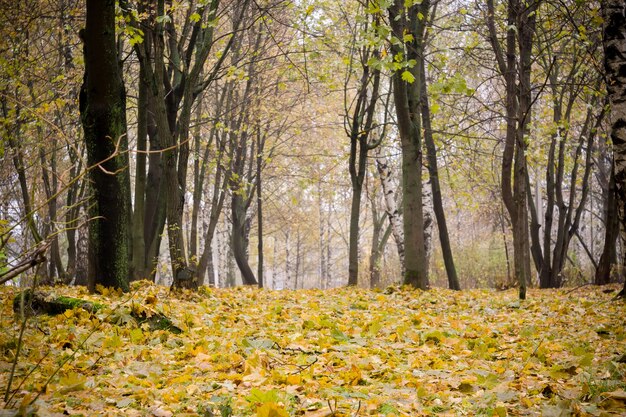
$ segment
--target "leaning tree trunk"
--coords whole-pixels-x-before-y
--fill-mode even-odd
[[[607,78],[607,87],[611,108],[611,137],[614,149],[614,170],[617,202],[621,227],[622,251],[626,250],[626,70],[626,38],[623,31],[626,26],[626,0],[605,0],[601,3],[604,22],[604,32],[603,43],[605,55],[605,67]],[[621,295],[626,297],[626,280]],[[626,262],[626,254],[622,253],[622,263]],[[624,268],[622,264],[622,275]]]
[[[84,46],[85,72],[80,97],[80,110],[93,189],[89,242],[89,287],[92,292],[97,284],[128,290],[130,251],[130,184],[128,167],[129,161],[127,150],[125,92],[119,64],[116,40],[115,12],[116,2],[112,0],[88,0],[86,6],[86,29],[82,31]]]
[[[376,155],[376,167],[379,174],[385,205],[385,210],[391,226],[391,233],[395,241],[403,276],[404,260],[404,237],[401,214],[397,204],[392,182],[392,173],[387,161],[381,151],[380,147],[375,149]]]
[[[422,102],[422,120],[424,127],[424,139],[427,151],[427,164],[431,185],[433,205],[433,210],[436,217],[439,236],[444,263],[448,279],[449,288],[455,290],[461,289],[454,263],[444,210],[440,185],[439,180],[439,173],[437,163],[437,151],[432,132],[431,124],[430,109],[427,94],[427,84],[425,76],[424,60],[421,61],[423,77],[421,86]]]

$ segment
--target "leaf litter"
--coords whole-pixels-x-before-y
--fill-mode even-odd
[[[530,290],[528,301],[518,302],[515,291],[468,290],[460,293],[436,288],[427,292],[391,286],[387,292],[350,288],[327,290],[271,291],[252,288],[215,289],[203,288],[198,292],[175,293],[144,281],[135,284],[129,295],[106,290],[95,296],[78,287],[57,287],[44,289],[54,294],[85,299],[109,306],[94,313],[77,308],[56,316],[38,315],[27,320],[8,403],[2,403],[0,415],[79,416],[209,416],[310,417],[372,415],[392,416],[465,415],[510,416],[540,415],[549,416],[609,416],[626,414],[626,349],[625,302],[612,300],[603,288],[585,287],[574,290]],[[1,287],[2,302],[0,344],[0,387],[4,395],[18,344],[21,320],[11,309],[17,288]],[[152,329],[131,319],[130,312],[167,315],[183,333]]]

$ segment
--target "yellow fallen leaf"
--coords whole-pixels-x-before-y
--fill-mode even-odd
[[[87,378],[74,372],[72,372],[64,377],[60,378],[59,383],[61,387],[59,390],[60,393],[65,394],[70,392],[79,391],[85,389],[85,385]]]
[[[299,385],[302,381],[302,380],[301,376],[297,375],[289,375],[286,379],[286,383],[290,385]]]
[[[257,408],[257,417],[289,417],[288,412],[284,408],[284,407],[276,403],[271,402],[267,402]]]

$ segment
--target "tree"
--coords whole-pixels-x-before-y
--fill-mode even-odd
[[[622,251],[626,246],[626,74],[624,70],[626,66],[626,39],[623,34],[623,30],[626,25],[626,2],[622,0],[604,0],[601,4],[604,22],[603,31],[604,62],[607,79],[607,88],[611,109],[610,119],[611,125],[611,139],[613,144],[615,184],[621,229]],[[621,294],[622,297],[626,297],[626,280]],[[622,269],[626,262],[625,253],[622,253]]]
[[[612,167],[614,162],[611,161],[610,173],[606,193],[606,209],[603,217],[605,226],[604,241],[603,249],[599,260],[594,279],[594,284],[599,285],[603,285],[607,284],[611,281],[612,269],[617,262],[617,256],[616,245],[620,227],[620,217],[618,211],[616,198],[615,171]]]
[[[387,157],[383,153],[381,147],[375,149],[376,163],[376,167],[380,181],[385,204],[385,212],[388,218],[401,266],[404,269],[404,237],[403,224],[400,211],[396,199],[396,188],[393,184],[393,177],[391,168]]]
[[[370,256],[369,260],[370,278],[369,288],[378,288],[381,283],[381,263],[387,243],[392,232],[391,223],[384,220],[390,220],[386,212],[379,209],[380,201],[380,187],[375,184],[375,176],[372,171],[366,185],[367,195],[370,203],[372,219],[372,236]]]
[[[535,167],[535,202],[532,195],[530,177],[526,179],[530,219],[531,251],[539,277],[540,288],[559,288],[563,283],[563,275],[572,238],[578,234],[591,189],[592,156],[597,135],[601,128],[605,113],[604,94],[599,91],[601,78],[593,68],[590,58],[595,56],[599,46],[599,37],[589,34],[579,33],[579,41],[562,32],[563,25],[571,25],[572,30],[590,26],[593,15],[586,10],[574,7],[563,10],[550,3],[545,3],[538,23],[536,39],[539,51],[537,55],[537,79],[544,78],[536,91],[535,106],[546,118],[533,126],[538,138],[532,141],[529,152],[533,156],[528,159]],[[545,164],[545,174],[543,178],[539,175],[539,164]],[[550,137],[548,141],[541,140],[543,136]],[[541,198],[545,194],[545,203]],[[564,23],[555,25],[559,21]]]
[[[430,5],[430,1],[424,0],[420,4],[412,3],[410,7],[405,7],[404,1],[395,0],[388,10],[392,31],[391,50],[393,56],[407,63],[407,69],[395,71],[392,75],[393,94],[398,128],[402,151],[402,177],[405,256],[404,261],[404,283],[422,289],[428,289],[428,269],[424,239],[424,218],[422,202],[422,129],[420,117],[422,67],[419,62],[424,59],[423,52],[423,39]]]
[[[424,140],[427,153],[427,165],[432,193],[433,209],[436,217],[440,243],[448,280],[448,285],[450,289],[457,290],[461,290],[454,263],[443,203],[439,176],[439,172],[437,158],[437,150],[432,133],[430,107],[428,98],[426,72],[423,59],[420,63],[422,66],[422,80],[420,88],[422,97],[421,110],[422,121],[424,128]]]
[[[351,41],[352,48],[344,88],[346,112],[344,124],[346,133],[350,140],[349,169],[352,192],[350,221],[348,285],[357,285],[359,264],[358,253],[362,191],[367,172],[368,156],[369,151],[379,146],[384,134],[380,134],[378,140],[371,140],[373,130],[377,129],[375,115],[379,98],[379,90],[381,75],[381,65],[376,65],[380,60],[379,45],[366,43],[361,37],[372,36],[370,32],[375,33],[380,25],[380,13],[372,14],[362,9],[359,14],[366,13],[361,25],[356,25]],[[351,81],[353,77],[357,77],[356,90],[356,97],[349,105],[348,92],[352,88]],[[372,7],[368,1],[366,7]]]
[[[501,191],[503,200],[511,221],[513,234],[514,271],[519,287],[519,298],[525,300],[527,284],[530,280],[530,253],[528,233],[527,184],[527,165],[525,153],[527,146],[525,139],[528,133],[531,105],[531,88],[530,77],[533,40],[536,23],[536,15],[540,1],[532,0],[527,4],[519,0],[507,0],[506,49],[502,48],[498,35],[495,22],[495,8],[493,0],[487,0],[487,20],[489,31],[489,39],[496,58],[497,68],[505,83],[506,97],[506,134],[501,169]]]
[[[97,284],[128,290],[130,251],[130,223],[131,215],[126,126],[125,88],[122,80],[116,40],[115,11],[116,2],[112,0],[88,0],[86,4],[86,25],[83,32],[85,71],[80,96],[80,110],[92,183],[93,200],[90,211],[92,218],[89,227],[89,287],[92,292]]]
[[[158,253],[161,234],[166,220],[168,227],[168,246],[175,287],[198,288],[198,278],[189,264],[185,243],[183,218],[190,147],[190,129],[193,107],[199,97],[218,77],[225,61],[236,40],[242,34],[241,26],[251,2],[247,0],[226,4],[222,9],[220,0],[197,4],[190,4],[182,11],[164,0],[151,0],[146,2],[138,1],[134,10],[128,1],[122,2],[121,6],[129,25],[127,30],[140,38],[133,40],[135,52],[139,59],[141,79],[147,86],[147,107],[150,111],[148,131],[154,156],[150,161],[144,206],[146,210],[145,222],[144,247],[147,252],[145,257],[138,257],[135,263],[138,270],[142,270],[140,262],[145,261],[144,271],[149,270]],[[217,43],[222,47],[218,57],[209,68],[204,68]],[[223,36],[225,41],[220,43],[222,37],[218,30],[224,28],[218,24],[222,20],[231,26]]]

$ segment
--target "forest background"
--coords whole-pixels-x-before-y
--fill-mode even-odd
[[[2,2],[0,100],[2,121],[0,207],[2,281],[35,265],[19,278],[18,285],[40,282],[128,287],[128,280],[148,278],[158,283],[190,288],[255,284],[272,288],[328,288],[348,284],[373,287],[402,282],[421,288],[444,285],[453,288],[536,286],[543,288],[616,281],[621,260],[608,102],[603,50],[603,19],[599,2],[571,0],[495,1],[210,1],[103,1],[90,16],[83,1],[65,0]],[[113,134],[94,135],[99,103],[90,100],[106,97],[114,104]]]

